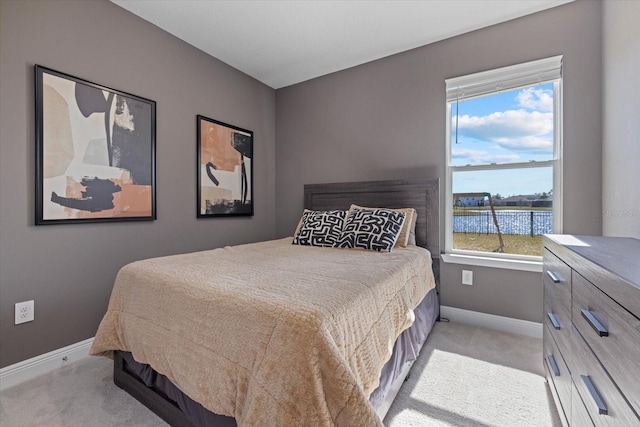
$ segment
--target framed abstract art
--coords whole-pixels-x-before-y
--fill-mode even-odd
[[[37,65],[35,69],[36,117],[36,225],[74,223],[149,220],[156,220],[155,179],[156,106],[154,101],[116,90]]]
[[[197,204],[197,217],[242,216],[253,216],[253,132],[199,115],[197,115],[197,151],[198,155],[197,164],[198,175]]]

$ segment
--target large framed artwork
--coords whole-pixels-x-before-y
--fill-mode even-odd
[[[100,85],[40,66],[35,65],[36,119],[36,225],[71,223],[156,220],[155,179],[156,107],[153,101]]]
[[[240,216],[253,216],[253,132],[199,115],[197,119],[198,184],[197,217]]]

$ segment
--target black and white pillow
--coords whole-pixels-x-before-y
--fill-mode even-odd
[[[332,210],[328,211],[304,211],[299,227],[293,239],[293,244],[329,247],[334,247],[341,235],[345,222],[347,211],[339,210]]]
[[[361,248],[371,250],[390,252],[394,246],[402,229],[406,216],[405,212],[399,212],[385,209],[365,210],[356,210],[351,211],[348,216],[341,235],[336,246],[342,248]]]

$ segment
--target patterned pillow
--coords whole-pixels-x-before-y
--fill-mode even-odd
[[[372,210],[381,209],[390,210],[398,212],[402,212],[406,214],[405,221],[399,236],[394,246],[395,247],[405,247],[409,245],[416,246],[415,229],[417,218],[417,211],[413,208],[401,208],[399,209],[383,207],[365,207],[353,204],[350,207],[349,212],[358,209]]]
[[[302,216],[300,223],[293,240],[292,244],[328,247],[334,247],[340,236],[347,216],[347,211],[338,210],[322,211],[313,211],[305,210]]]
[[[371,250],[391,252],[401,232],[406,216],[405,212],[399,212],[383,209],[376,209],[374,210],[354,210],[349,212],[344,228],[336,246],[343,248],[361,248]]]

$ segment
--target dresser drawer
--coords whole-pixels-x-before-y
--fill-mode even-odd
[[[570,401],[561,401],[558,395],[557,391],[553,382],[550,378],[552,374],[550,372],[547,364],[543,363],[547,380],[547,384],[551,393],[553,400],[555,404],[556,411],[563,427],[570,427],[567,417],[571,415],[570,411],[565,411],[563,405],[570,405]]]
[[[573,300],[572,307],[573,323],[596,356],[604,365],[609,374],[634,408],[636,412],[640,414],[640,361],[638,357],[640,350],[640,321],[611,299],[578,273],[573,272]]]
[[[566,355],[570,353],[569,340],[569,336],[571,328],[571,269],[563,262],[547,249],[544,249],[543,286],[544,295],[543,302],[544,310],[543,323],[548,327],[558,344],[562,353]]]
[[[619,391],[600,363],[595,357],[580,334],[574,328],[571,341],[574,356],[572,360],[572,379],[583,402],[589,416],[596,426],[618,426],[623,427],[640,426],[640,421]]]
[[[569,404],[571,396],[571,374],[564,359],[563,355],[559,350],[556,343],[551,335],[549,328],[544,326],[543,349],[544,362],[546,366],[548,379],[554,386],[563,408],[557,408],[560,414],[563,410],[565,414],[570,414],[570,408]]]
[[[593,422],[590,417],[588,411],[583,402],[574,384],[572,384],[571,411],[571,416],[572,426],[579,427],[583,427],[594,426]]]

